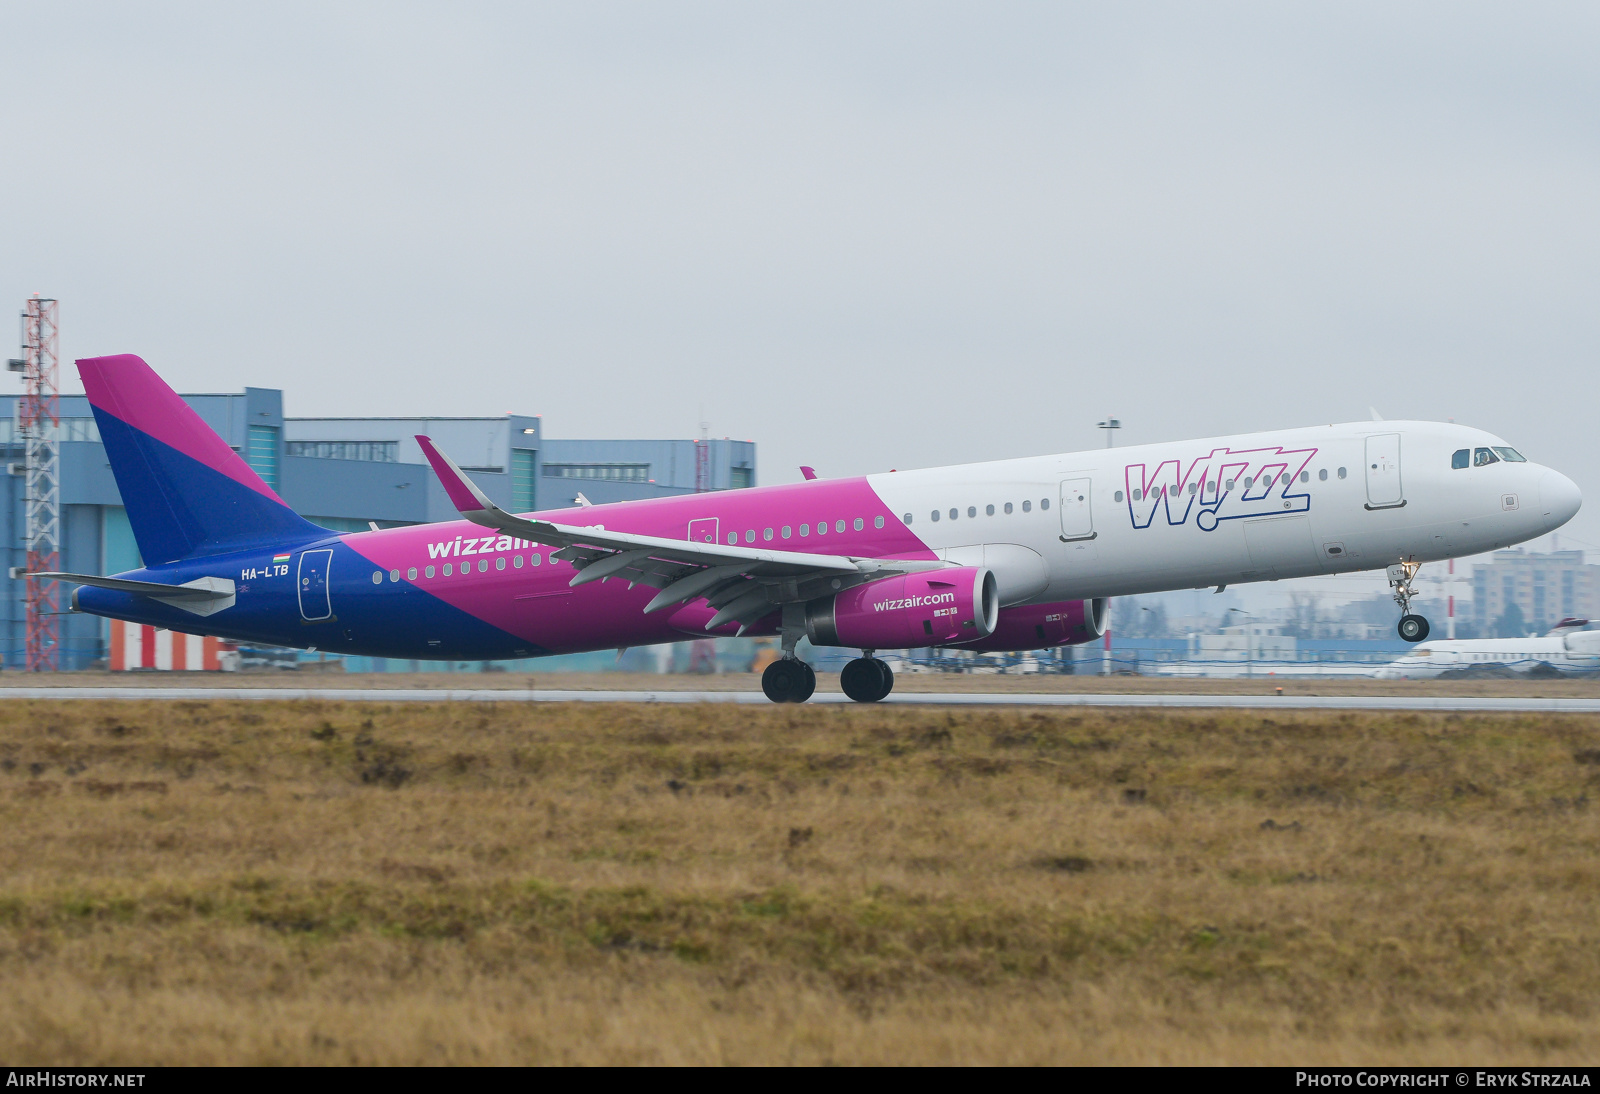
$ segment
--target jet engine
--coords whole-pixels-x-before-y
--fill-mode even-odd
[[[814,645],[872,649],[900,649],[949,644],[984,638],[994,632],[1000,614],[998,588],[994,574],[986,567],[958,567],[893,577],[859,586],[805,604],[807,634]]]
[[[1002,608],[994,632],[978,640],[959,643],[964,648],[987,652],[1015,652],[1086,643],[1101,637],[1105,632],[1107,598],[1090,599]]]

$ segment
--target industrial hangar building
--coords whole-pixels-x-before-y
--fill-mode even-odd
[[[195,394],[182,397],[298,512],[314,523],[339,532],[451,520],[458,517],[413,437],[427,434],[468,471],[490,498],[512,512],[573,507],[579,494],[594,504],[755,485],[755,443],[730,440],[546,440],[540,417],[285,418],[281,389],[247,388],[240,394]],[[60,397],[60,567],[67,572],[113,574],[137,568],[142,562],[86,396]],[[0,450],[7,465],[4,525],[10,568],[24,564],[24,498],[23,453],[16,424],[19,395],[0,397]],[[109,628],[105,619],[66,614],[60,618],[60,668],[81,670],[107,658]],[[4,668],[22,668],[25,639],[24,581],[12,580],[4,600]]]

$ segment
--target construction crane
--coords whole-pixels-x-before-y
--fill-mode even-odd
[[[25,566],[11,568],[11,577],[25,580],[25,671],[33,672],[59,670],[58,594],[56,581],[36,578],[33,573],[59,571],[59,339],[58,300],[35,296],[26,301],[23,313],[23,358],[8,360],[8,369],[23,373],[25,391],[17,405],[16,426],[24,447],[25,503]]]

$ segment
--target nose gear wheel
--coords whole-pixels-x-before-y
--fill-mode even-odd
[[[1410,603],[1415,594],[1413,582],[1421,564],[1410,560],[1387,567],[1386,574],[1390,585],[1394,590],[1393,597],[1403,613],[1397,627],[1400,638],[1407,642],[1416,643],[1426,639],[1430,631],[1429,623],[1424,616],[1410,612]]]

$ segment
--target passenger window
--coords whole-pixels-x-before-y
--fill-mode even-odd
[[[1318,473],[1319,481],[1326,481],[1328,478],[1328,473],[1326,468],[1320,469]]]
[[[530,565],[535,566],[541,565],[542,560],[542,556],[538,554],[531,554],[529,558]]]
[[[854,518],[853,523],[853,530],[860,531],[864,529],[864,520],[861,518]]]
[[[452,576],[453,572],[453,564],[444,564],[442,572],[444,576]]]
[[[995,508],[993,504],[988,504],[985,511],[987,516],[991,516],[995,515]]]
[[[1248,476],[1243,480],[1243,484],[1246,490],[1250,489],[1254,484],[1253,477]]]
[[[413,581],[417,579],[418,571],[416,567],[409,567],[407,574],[407,579]]]
[[[931,513],[931,520],[937,523],[940,519],[940,512],[937,510],[933,510]]]
[[[1456,451],[1452,454],[1451,465],[1452,469],[1467,469],[1470,465],[1470,449],[1462,449]]]
[[[1012,514],[1013,510],[1013,503],[1008,502],[1004,503],[1003,510],[1006,515]]]
[[[781,537],[786,540],[791,538],[792,531],[791,526],[782,526],[780,533]]]
[[[1143,491],[1136,488],[1133,492],[1133,501],[1137,502],[1143,500]]]
[[[910,525],[913,521],[913,514],[908,512],[903,515],[903,524]]]
[[[881,515],[879,515],[874,518],[874,527],[877,529],[883,529],[885,522],[885,518]]]
[[[1041,510],[1048,510],[1050,506],[1049,498],[1045,498],[1040,500],[1040,506]]]
[[[425,568],[425,576],[430,579],[435,576],[435,566],[430,565]]]
[[[958,519],[959,511],[955,508],[951,508],[949,511],[949,519],[954,520]]]
[[[1197,492],[1197,484],[1191,481],[1188,485],[1188,492],[1192,495]]]
[[[1476,448],[1474,458],[1474,466],[1479,467],[1486,466],[1499,461],[1498,457],[1488,448]]]
[[[835,531],[842,534],[846,529],[846,522],[842,519],[835,522]]]
[[[375,585],[382,583],[382,571],[374,571],[372,580]]]
[[[389,580],[392,582],[398,582],[399,578],[399,569],[392,569],[389,573]]]
[[[518,568],[519,569],[524,567],[524,558],[520,554],[513,556],[512,560],[514,568]]]
[[[816,523],[816,531],[819,536],[826,535],[828,531],[828,525],[826,521]]]
[[[506,567],[506,561],[504,555],[496,558],[495,563],[495,567],[497,571],[503,571]]]
[[[738,541],[738,537],[736,532],[729,532],[727,541],[729,545],[736,545]]]
[[[745,533],[745,543],[755,543],[756,534],[754,529],[747,529]]]
[[[481,574],[487,572],[488,568],[488,560],[484,559],[480,559],[478,562],[478,570]]]
[[[1289,473],[1285,472],[1280,475],[1280,484],[1287,485],[1291,482],[1292,477]]]
[[[1026,513],[1031,511],[1032,506],[1030,501],[1025,500],[1022,504],[1022,511]]]
[[[763,530],[763,537],[764,541],[771,541],[774,537],[774,529],[768,527]]]
[[[1338,467],[1337,474],[1338,478],[1342,480],[1347,477],[1347,469],[1344,467]]]
[[[1124,495],[1122,491],[1119,490],[1114,492],[1114,502],[1121,503],[1124,499]]]
[[[1226,480],[1225,487],[1226,490],[1231,491],[1235,488],[1235,484],[1234,480]]]
[[[967,512],[968,518],[976,518],[976,506],[969,506]]]
[[[809,524],[803,524],[799,526],[799,535],[804,538],[809,536],[810,528]]]
[[[1308,483],[1310,479],[1310,475],[1309,471],[1304,471],[1303,469],[1299,476],[1301,484]]]

